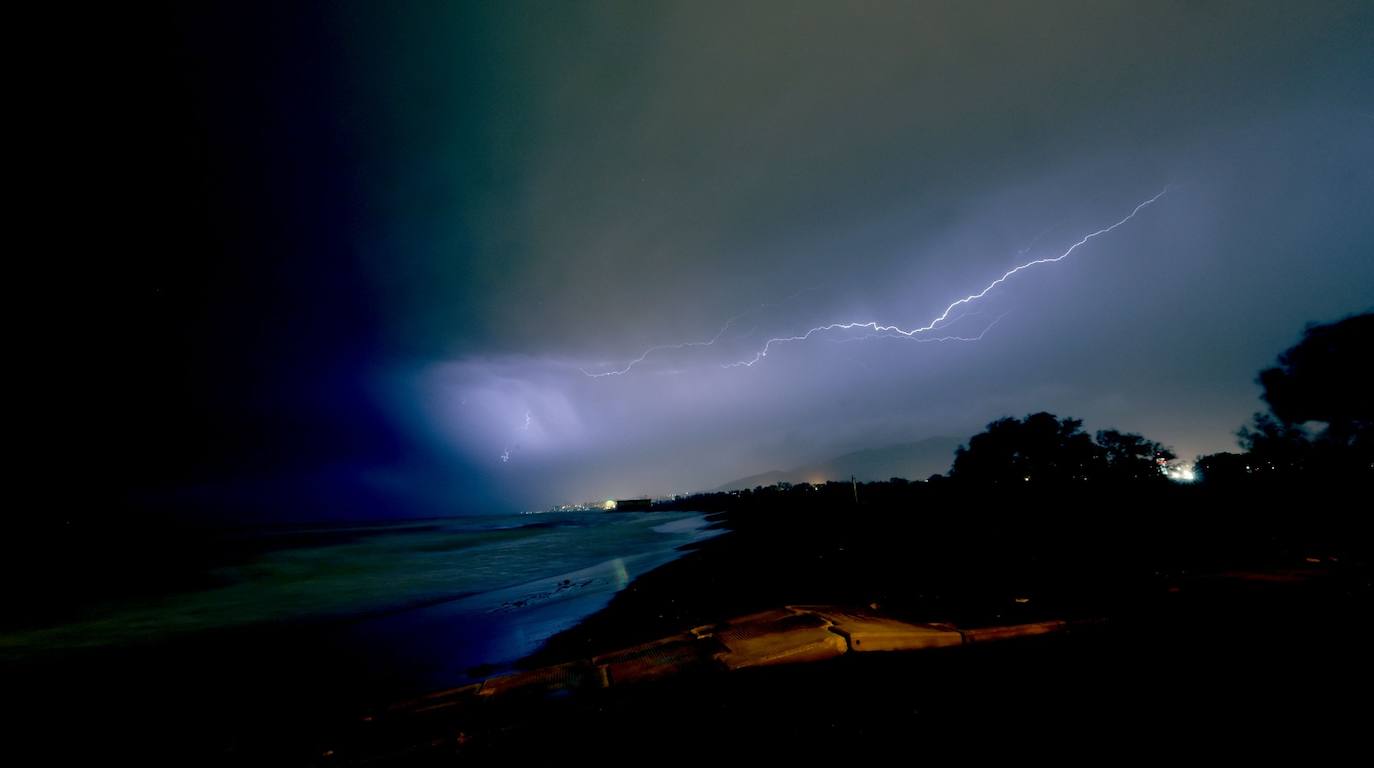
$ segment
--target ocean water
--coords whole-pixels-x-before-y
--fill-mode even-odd
[[[211,570],[205,586],[100,603],[58,624],[17,628],[0,634],[0,660],[16,665],[89,657],[137,664],[160,658],[178,658],[192,673],[222,661],[276,669],[272,683],[288,683],[293,670],[330,665],[311,674],[350,676],[381,691],[403,693],[456,684],[500,670],[536,649],[545,639],[602,607],[635,577],[680,555],[680,546],[714,535],[699,513],[580,513],[455,518],[379,525],[277,528],[237,533],[252,555]],[[252,665],[254,654],[272,663]]]

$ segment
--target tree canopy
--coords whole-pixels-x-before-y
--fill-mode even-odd
[[[1039,412],[1020,419],[1008,417],[989,423],[985,431],[970,438],[968,445],[958,448],[950,475],[953,479],[991,484],[1033,483],[1046,484],[1095,481],[1138,482],[1164,479],[1163,464],[1175,456],[1168,448],[1137,434],[1108,430],[1097,432],[1096,441],[1081,429],[1083,421],[1072,418],[1060,418],[1048,412]]]
[[[1374,313],[1364,313],[1329,324],[1308,326],[1299,342],[1279,355],[1276,366],[1262,370],[1257,378],[1270,413],[1256,413],[1251,424],[1238,431],[1239,442],[1246,452],[1248,472],[1269,475],[1291,475],[1304,474],[1343,475],[1369,472],[1374,466],[1374,381],[1368,361],[1374,346]]]
[[[1327,325],[1308,325],[1300,342],[1281,353],[1276,366],[1260,371],[1258,381],[1263,388],[1263,398],[1276,419],[1289,426],[1315,421],[1326,424],[1324,439],[1347,444],[1374,426],[1374,371],[1368,364],[1374,349],[1374,313],[1363,313]]]

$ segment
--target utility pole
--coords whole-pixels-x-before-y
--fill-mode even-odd
[[[856,480],[854,475],[851,475],[851,484],[853,493],[854,505],[858,506],[857,485]]]

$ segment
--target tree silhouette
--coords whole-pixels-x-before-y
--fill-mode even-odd
[[[1337,444],[1348,445],[1360,435],[1367,436],[1374,423],[1374,378],[1367,364],[1374,349],[1374,313],[1364,313],[1330,324],[1308,326],[1301,341],[1281,354],[1277,366],[1262,370],[1257,379],[1264,389],[1263,398],[1276,418],[1287,425],[1316,421],[1326,423],[1324,439]]]
[[[950,477],[957,480],[991,485],[1077,483],[1088,481],[1133,483],[1164,480],[1163,464],[1176,458],[1170,449],[1141,435],[1113,430],[1098,431],[1095,441],[1081,429],[1082,421],[1074,418],[1061,419],[1046,411],[1029,415],[1024,420],[1008,417],[989,423],[986,430],[970,438],[968,445],[957,449]]]
[[[1081,430],[1081,420],[1070,418],[1061,420],[1049,412],[1030,414],[1024,420],[1008,417],[989,423],[986,430],[970,438],[968,446],[957,449],[951,472],[951,478],[988,484],[1030,483],[1059,483],[1087,480],[1100,462],[1100,452],[1089,436]]]
[[[1367,362],[1374,347],[1374,313],[1366,313],[1323,325],[1308,325],[1300,342],[1279,355],[1276,366],[1260,371],[1257,381],[1263,388],[1262,398],[1270,407],[1271,414],[1255,413],[1253,424],[1239,430],[1240,443],[1250,455],[1252,472],[1288,474],[1317,470],[1327,473],[1369,472],[1374,461],[1374,380]]]
[[[1158,481],[1166,479],[1163,466],[1177,457],[1172,450],[1154,441],[1149,440],[1138,434],[1121,432],[1114,430],[1097,431],[1096,441],[1102,451],[1103,469],[1106,478],[1118,482]]]
[[[1249,472],[1253,474],[1287,476],[1302,472],[1312,465],[1317,450],[1308,432],[1298,425],[1285,423],[1267,414],[1257,413],[1253,417],[1253,425],[1242,427],[1238,433],[1239,443],[1246,452],[1245,457]]]
[[[1248,455],[1229,452],[1220,452],[1198,457],[1194,467],[1207,484],[1233,484],[1243,482],[1252,472],[1252,458]]]

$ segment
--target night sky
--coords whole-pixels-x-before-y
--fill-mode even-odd
[[[60,84],[44,91],[38,111],[53,117],[36,196],[57,210],[47,240],[55,283],[30,416],[46,427],[37,452],[84,468],[91,500],[118,497],[126,509],[237,519],[349,518],[513,511],[616,496],[689,491],[862,448],[974,433],[994,418],[1043,410],[1148,435],[1187,457],[1235,447],[1235,432],[1261,405],[1254,376],[1311,323],[1374,308],[1374,5],[1367,2],[692,3],[185,3],[77,24],[42,63]],[[921,327],[1020,263],[1055,256],[1164,191],[1160,199],[1059,262],[1029,268],[954,312],[938,334],[976,340],[923,343],[838,330],[775,346],[753,367],[724,367],[753,357],[767,340],[842,321]],[[622,376],[587,376],[622,369],[651,347],[715,340],[715,344],[654,350]]]

